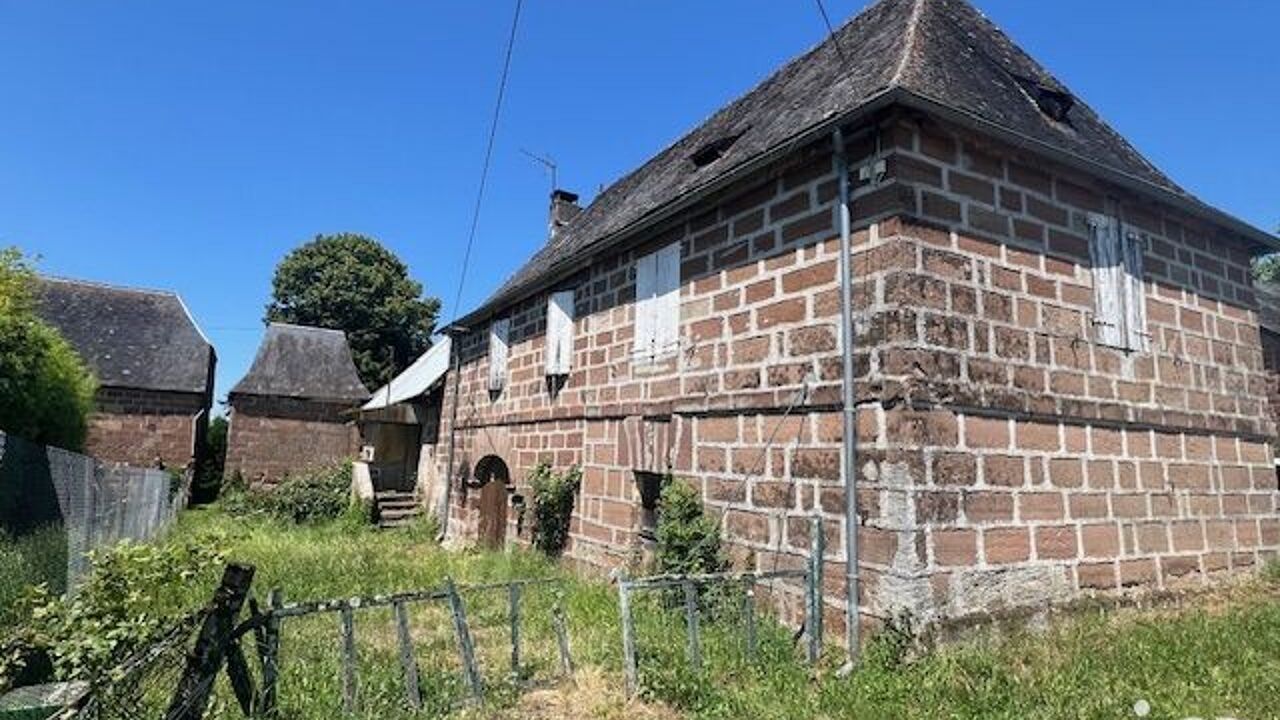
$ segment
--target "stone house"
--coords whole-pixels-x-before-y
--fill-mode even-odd
[[[216,353],[179,296],[172,292],[122,287],[62,278],[40,277],[37,308],[39,316],[57,329],[92,369],[99,384],[84,451],[95,458],[143,467],[183,468],[198,462],[211,410]]]
[[[689,478],[720,519],[738,565],[766,569],[800,563],[809,546],[809,517],[820,513],[828,530],[828,626],[841,628],[851,587],[863,622],[907,610],[923,621],[955,621],[981,614],[1043,607],[1097,592],[1176,588],[1227,571],[1253,568],[1280,548],[1280,524],[1257,304],[1249,273],[1250,256],[1280,247],[1278,239],[1196,199],[1169,179],[982,15],[962,0],[882,0],[602,193],[587,208],[566,212],[547,243],[483,305],[459,320],[453,349],[459,371],[441,395],[439,463],[450,484],[448,534],[456,540],[512,541],[528,472],[539,461],[584,469],[567,555],[584,566],[610,568],[634,561],[655,519],[651,490],[665,472]],[[851,258],[850,306],[841,297],[845,209]],[[850,334],[852,358],[846,371],[841,344]],[[846,310],[854,332],[841,332]]]
[[[353,413],[370,395],[358,375],[343,331],[278,323],[269,324],[250,369],[228,394],[230,412],[225,470],[228,475],[238,473],[253,486],[272,485],[289,474],[352,457],[358,449]]]

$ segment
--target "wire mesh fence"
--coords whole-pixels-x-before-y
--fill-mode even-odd
[[[203,613],[195,613],[177,621],[127,657],[109,671],[91,680],[80,697],[71,702],[50,720],[152,720],[165,717],[184,667],[185,659],[194,641],[195,634],[203,618]]]
[[[78,453],[40,445],[0,432],[0,611],[26,585],[46,582],[55,593],[74,587],[89,569],[88,552],[124,539],[145,540],[156,536],[173,521],[186,499],[187,480],[162,470],[106,463]]]

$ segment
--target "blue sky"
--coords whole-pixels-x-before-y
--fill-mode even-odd
[[[374,235],[400,255],[450,315],[512,4],[508,2],[411,2],[68,0],[0,1],[0,242],[41,256],[45,273],[179,291],[219,351],[218,398],[247,370],[258,341],[273,266],[289,249],[321,232],[356,231]],[[526,0],[463,310],[479,302],[544,240],[549,178],[521,149],[555,157],[562,186],[590,197],[826,34],[811,0],[645,0]],[[1280,3],[1231,0],[1103,1],[978,0],[978,6],[1173,178],[1209,202],[1271,231],[1280,223],[1280,77],[1270,52],[1280,20]],[[833,21],[841,22],[867,4],[862,0],[825,0]]]

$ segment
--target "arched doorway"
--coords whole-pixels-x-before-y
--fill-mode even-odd
[[[508,490],[510,479],[508,467],[502,459],[494,455],[487,455],[477,463],[474,476],[475,482],[481,486],[478,501],[478,540],[483,546],[491,548],[501,548],[505,541],[508,513]]]

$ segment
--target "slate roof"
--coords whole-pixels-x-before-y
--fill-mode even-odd
[[[41,276],[37,289],[37,311],[41,318],[58,329],[92,369],[103,386],[152,390],[208,393],[211,389],[211,367],[216,358],[214,348],[197,325],[180,297],[172,292],[120,287],[91,282]]]
[[[1159,171],[1083,102],[1073,96],[1067,124],[1049,119],[1031,96],[1037,86],[1064,92],[1066,88],[965,0],[880,0],[852,19],[823,42],[791,62],[634,171],[607,188],[462,323],[532,293],[609,242],[618,241],[672,204],[706,190],[803,137],[873,104],[894,102],[926,109],[946,108],[953,118],[1090,169],[1105,171],[1108,176],[1249,235],[1259,244],[1277,244],[1276,239],[1198,201]],[[690,157],[713,143],[741,134],[719,159],[699,168]]]
[[[250,369],[232,389],[229,395],[244,394],[278,396],[306,399],[357,403],[365,400],[371,395],[358,376],[345,335],[342,331],[272,322],[267,328]]]

